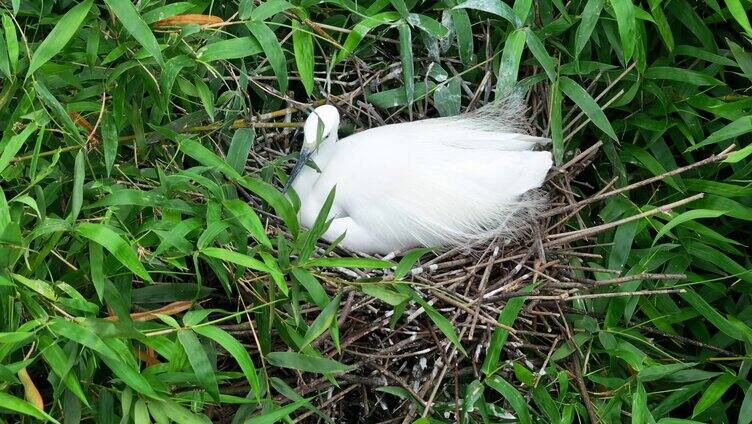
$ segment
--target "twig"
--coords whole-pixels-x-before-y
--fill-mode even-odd
[[[606,293],[600,293],[576,295],[573,296],[568,293],[563,293],[560,295],[537,295],[529,296],[529,300],[558,301],[569,301],[589,299],[600,298],[623,297],[628,296],[657,295],[662,294],[685,293],[686,289],[664,289],[662,290],[653,290],[635,291]]]
[[[595,286],[601,286],[619,284],[632,281],[645,280],[683,280],[687,278],[685,274],[669,274],[647,273],[642,273],[644,274],[629,275],[621,277],[603,280],[585,279],[578,279],[576,280]]]
[[[579,353],[573,356],[572,362],[575,378],[577,382],[578,388],[585,404],[591,424],[596,424],[600,423],[591,400],[588,393],[584,380],[582,373],[581,367],[579,362],[580,360]]]
[[[656,214],[666,212],[672,209],[700,199],[704,197],[704,193],[700,193],[681,200],[664,205],[648,211],[606,224],[565,233],[548,236],[556,239],[549,241],[543,245],[547,247],[562,244],[587,237],[607,230],[626,223],[656,215]]]
[[[689,165],[637,182],[609,192],[593,196],[576,203],[545,212],[542,217],[548,217],[562,213],[588,204],[593,203],[636,188],[642,187],[675,175],[712,163],[726,159],[735,148],[733,144],[720,153],[712,155],[707,158]]]

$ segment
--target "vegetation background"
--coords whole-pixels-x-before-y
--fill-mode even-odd
[[[751,54],[749,0],[514,0],[423,1],[413,0],[237,1],[91,0],[2,0],[0,8],[0,336],[0,422],[292,422],[514,422],[751,423],[752,308],[749,239],[752,234]],[[528,93],[536,133],[549,136],[559,169],[550,183],[554,207],[577,206],[547,228],[542,240],[563,240],[573,254],[559,255],[558,277],[534,269],[512,295],[484,304],[479,335],[465,329],[476,306],[460,299],[465,285],[448,294],[431,287],[440,278],[411,272],[418,260],[436,262],[435,254],[416,250],[397,263],[351,255],[314,244],[325,222],[306,232],[295,220],[295,204],[278,191],[299,142],[296,129],[309,105],[326,100],[338,104],[347,120],[344,132],[389,122],[457,113],[481,105],[515,83]],[[360,343],[376,347],[369,355],[354,356],[358,330],[379,322]],[[402,357],[378,357],[397,334],[409,353]],[[489,287],[513,267],[488,270]],[[544,296],[575,296],[558,302]],[[470,257],[456,271],[467,271]]]

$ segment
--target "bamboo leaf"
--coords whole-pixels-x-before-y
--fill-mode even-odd
[[[306,91],[309,96],[313,94],[314,86],[314,49],[313,38],[309,32],[297,21],[293,21],[293,47],[295,58],[296,66],[302,82]]]
[[[218,385],[215,374],[208,357],[201,344],[193,331],[189,330],[178,330],[177,335],[178,339],[183,347],[185,353],[198,380],[201,385],[215,401],[219,401],[219,392]]]
[[[75,229],[76,233],[103,246],[125,266],[135,274],[145,280],[151,282],[151,278],[130,245],[123,240],[116,232],[106,225],[85,222],[78,225]]]
[[[68,43],[81,26],[90,10],[94,0],[87,0],[74,6],[62,17],[38,47],[34,50],[26,76],[27,78],[61,51]]]
[[[593,123],[604,132],[612,139],[618,141],[617,137],[611,125],[600,106],[595,101],[579,84],[565,76],[562,76],[559,81],[560,87],[564,94],[578,105]]]
[[[295,352],[270,352],[266,358],[270,364],[278,367],[294,369],[305,372],[318,373],[338,373],[350,371],[354,368],[334,360]]]
[[[123,26],[145,49],[156,61],[160,66],[164,66],[164,62],[160,47],[153,33],[148,27],[130,0],[104,0],[105,4],[114,12]]]

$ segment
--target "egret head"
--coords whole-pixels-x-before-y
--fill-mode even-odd
[[[339,113],[335,107],[331,105],[322,105],[313,110],[306,120],[304,126],[304,142],[297,161],[289,177],[285,187],[285,191],[290,187],[293,181],[304,167],[307,160],[322,143],[333,142],[337,141],[338,137],[338,129],[340,120]]]
[[[312,151],[316,149],[320,143],[324,142],[337,140],[337,132],[340,120],[339,113],[335,107],[331,105],[323,105],[316,108],[308,117],[304,125],[304,140],[303,149],[308,149]]]

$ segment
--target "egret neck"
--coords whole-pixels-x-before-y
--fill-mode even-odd
[[[304,141],[296,163],[292,170],[285,186],[284,191],[286,192],[305,165],[308,160],[315,156],[317,166],[322,167],[327,163],[333,152],[332,146],[338,139],[338,131],[340,119],[339,113],[335,107],[330,105],[325,105],[315,109],[307,119],[304,125]]]

